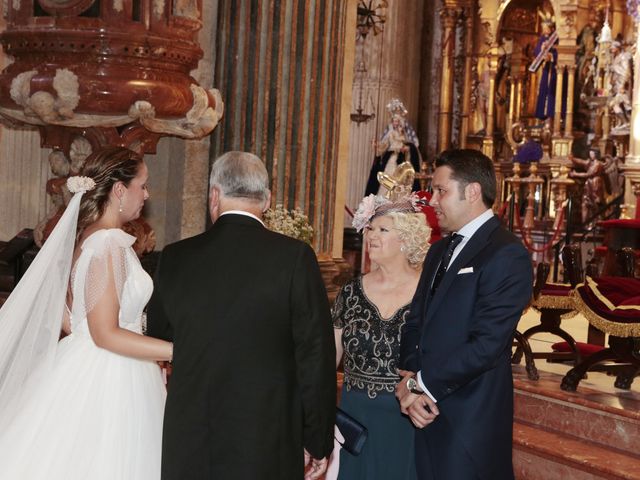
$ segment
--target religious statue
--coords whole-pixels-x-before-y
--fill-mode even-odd
[[[473,109],[476,114],[475,118],[476,122],[475,135],[485,136],[487,128],[487,117],[490,88],[490,75],[488,61],[485,57],[481,57],[478,62],[477,73],[477,79],[475,83],[472,101],[475,104]]]
[[[419,144],[415,131],[406,120],[407,110],[399,99],[393,99],[386,107],[391,115],[391,122],[386,128],[378,142],[374,141],[375,156],[366,189],[365,195],[374,194],[385,195],[386,187],[380,185],[378,178],[378,173],[383,172],[391,176],[398,166],[405,161],[409,161],[415,171],[420,171],[420,155],[417,148]],[[419,190],[419,183],[415,181],[413,190]]]
[[[630,53],[622,48],[620,41],[615,40],[611,45],[610,50],[612,58],[609,68],[609,87],[610,97],[608,104],[615,118],[616,124],[610,133],[628,133],[631,113],[631,101],[629,93],[632,75],[632,57]]]
[[[540,65],[544,65],[541,72],[535,113],[535,117],[541,120],[554,117],[557,74],[556,66],[557,60],[557,50],[555,47],[558,41],[558,36],[555,30],[555,25],[551,17],[541,13],[543,18],[542,25],[542,34],[538,40],[534,50],[535,59],[528,71],[536,71]]]
[[[596,51],[597,25],[598,27],[597,15],[594,11],[590,13],[588,22],[579,33],[577,40],[578,48],[576,52],[576,81],[578,85],[583,86],[590,73],[592,63],[596,57]]]
[[[620,89],[628,90],[631,79],[631,72],[632,57],[630,53],[623,48],[621,42],[617,40],[614,40],[611,45],[610,50],[612,57],[611,63],[609,67],[610,75],[610,90],[614,92]]]
[[[582,222],[585,223],[596,214],[599,209],[605,204],[605,185],[604,181],[605,169],[605,164],[600,158],[600,151],[596,148],[589,149],[589,159],[583,159],[577,158],[570,155],[569,158],[575,166],[585,171],[580,172],[573,170],[569,173],[569,177],[573,178],[584,179],[583,193],[581,203],[581,214]]]
[[[597,13],[591,12],[588,23],[583,28],[579,34],[577,40],[578,48],[576,52],[576,87],[575,92],[574,105],[578,105],[580,100],[585,101],[587,97],[595,96],[595,82],[596,76],[597,54],[598,20]]]

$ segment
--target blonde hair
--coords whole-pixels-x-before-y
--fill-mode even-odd
[[[427,224],[425,215],[421,213],[410,213],[392,212],[387,215],[392,218],[394,223],[394,228],[397,230],[399,237],[403,244],[404,248],[403,252],[412,268],[419,268],[421,267],[429,247],[429,241],[431,233],[431,229]]]

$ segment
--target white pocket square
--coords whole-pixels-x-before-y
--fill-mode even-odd
[[[458,271],[458,275],[472,273],[474,272],[473,267],[466,267],[464,268],[463,268]]]

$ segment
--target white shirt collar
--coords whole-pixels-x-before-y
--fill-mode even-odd
[[[261,223],[264,227],[265,226],[264,222],[254,214],[245,211],[239,210],[229,210],[220,214],[220,217],[229,214],[233,214],[246,216],[254,219]]]
[[[487,209],[487,210],[469,222],[460,229],[457,233],[461,235],[467,239],[473,236],[478,229],[491,218],[492,218],[494,214],[492,209]]]
[[[455,248],[448,266],[452,265],[454,261],[472,237],[480,227],[493,217],[494,214],[491,208],[487,210],[465,225],[456,233],[463,236],[462,240],[460,242]]]

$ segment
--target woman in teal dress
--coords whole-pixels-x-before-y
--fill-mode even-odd
[[[400,331],[409,312],[409,307],[419,279],[423,260],[427,250],[430,231],[423,213],[415,213],[415,202],[410,198],[393,202],[372,195],[364,199],[354,219],[354,227],[365,230],[365,240],[372,265],[370,272],[347,283],[339,293],[332,311],[336,338],[337,364],[343,359],[344,379],[340,407],[368,428],[368,437],[361,454],[355,457],[344,450],[340,451],[338,480],[416,480],[414,456],[414,428],[409,419],[401,414],[395,395],[395,387],[400,378],[396,372],[399,355]]]

